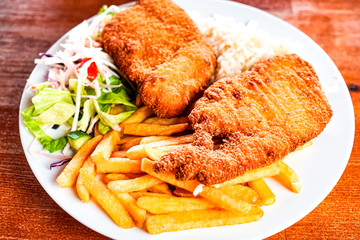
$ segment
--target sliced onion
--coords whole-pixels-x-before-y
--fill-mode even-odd
[[[48,53],[41,52],[40,54],[39,52],[39,56],[42,56],[40,57],[44,56],[49,57],[53,57],[53,55]]]
[[[70,158],[66,159],[64,159],[60,161],[52,163],[51,165],[50,163],[50,169],[52,169],[54,167],[58,167],[63,165],[67,163],[72,159]]]

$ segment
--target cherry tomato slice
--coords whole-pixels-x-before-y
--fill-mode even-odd
[[[81,68],[85,62],[86,62],[92,58],[83,58],[85,59],[81,59],[81,62],[79,66],[77,67],[80,68]]]
[[[98,72],[98,70],[95,62],[92,62],[88,68],[87,71],[88,74],[87,79],[91,80],[91,81],[96,79]]]

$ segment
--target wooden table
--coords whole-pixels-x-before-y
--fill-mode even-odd
[[[85,1],[47,0],[30,0],[24,1],[2,0],[0,4],[0,85],[1,89],[0,102],[0,239],[106,239],[103,236],[82,225],[61,209],[47,194],[40,185],[29,168],[21,146],[18,129],[18,108],[21,95],[27,79],[34,66],[33,60],[39,52],[45,51],[61,36],[83,20],[95,14],[105,1],[108,5],[119,4],[127,1],[110,1],[90,0]],[[308,35],[328,53],[340,70],[347,84],[360,84],[360,1],[324,0],[275,0],[271,1],[255,0],[239,1],[272,13],[297,27]],[[272,239],[360,239],[360,152],[359,129],[357,129],[353,151],[349,163],[341,179],[326,199],[314,210],[302,220],[285,230],[269,238]],[[356,125],[359,126],[360,102],[360,92],[351,92],[356,118]]]

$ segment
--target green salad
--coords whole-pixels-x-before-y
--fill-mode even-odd
[[[112,129],[119,130],[119,124],[131,115],[138,108],[132,103],[136,95],[136,87],[121,76],[111,57],[101,48],[101,32],[104,25],[111,19],[112,15],[121,10],[115,6],[108,7],[104,6],[97,15],[90,21],[85,21],[69,33],[65,41],[59,45],[62,49],[53,54],[40,53],[41,59],[35,59],[35,63],[48,66],[48,74],[44,76],[44,81],[38,84],[29,82],[30,88],[34,95],[31,100],[33,105],[21,112],[23,122],[36,139],[42,144],[44,149],[51,153],[62,150],[64,154],[71,148],[78,150],[85,141],[91,139],[95,125],[103,135]],[[60,138],[54,139],[45,132],[48,127],[56,128],[60,125],[68,127],[68,133]]]

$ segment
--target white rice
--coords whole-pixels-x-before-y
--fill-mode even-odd
[[[259,61],[264,60],[270,57],[277,55],[289,53],[296,53],[295,49],[299,48],[298,44],[296,44],[288,39],[271,37],[269,33],[263,30],[257,28],[257,23],[253,20],[247,23],[237,22],[232,18],[219,15],[214,15],[211,17],[201,17],[197,12],[192,12],[190,15],[201,31],[208,39],[215,52],[217,59],[217,65],[214,76],[214,81],[229,75],[249,70]]]

